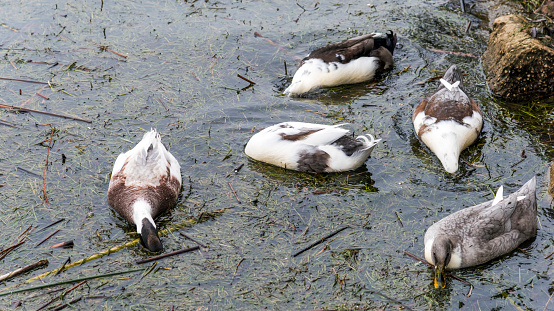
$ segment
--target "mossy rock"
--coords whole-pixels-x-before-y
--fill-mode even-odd
[[[540,40],[531,37],[528,30],[531,26],[521,17],[517,15],[508,15],[497,18],[493,24],[493,31],[489,38],[487,49],[483,56],[483,66],[490,89],[496,95],[503,98],[516,101],[532,98],[554,96],[554,49],[543,44]]]

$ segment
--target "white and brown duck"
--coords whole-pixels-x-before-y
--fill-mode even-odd
[[[353,170],[361,166],[370,155],[375,146],[382,139],[376,139],[370,134],[358,136],[355,140],[347,130],[340,127],[345,124],[333,125],[326,125],[298,122],[285,122],[268,127],[257,133],[250,139],[245,148],[245,153],[253,159],[288,169],[299,171],[315,173],[328,172],[339,172]]]
[[[425,254],[425,259],[435,266],[435,288],[445,288],[444,269],[457,269],[480,265],[514,250],[523,242],[536,236],[537,226],[536,177],[533,177],[517,191],[508,196],[503,197],[503,186],[499,188],[494,199],[456,212],[440,220],[428,228],[424,236]]]
[[[144,134],[143,139],[132,149],[119,155],[114,165],[108,189],[108,202],[119,214],[129,222],[136,225],[137,231],[140,235],[143,245],[152,252],[157,252],[164,249],[158,235],[154,218],[175,204],[181,188],[182,181],[179,164],[173,155],[169,153],[161,142],[160,136],[154,129]]]
[[[416,134],[431,150],[438,158],[447,172],[454,173],[458,170],[458,164],[460,153],[477,139],[483,125],[483,117],[477,102],[469,98],[463,87],[462,77],[458,70],[456,65],[452,65],[446,72],[440,81],[440,85],[434,94],[425,98],[414,110],[412,120]]]
[[[301,61],[301,64],[294,76],[291,84],[284,92],[285,95],[296,96],[301,95],[321,87],[329,87],[341,85],[358,83],[368,81],[373,79],[376,73],[393,66],[393,54],[397,40],[396,35],[391,30],[387,33],[374,33],[360,36],[337,43],[331,44],[313,51]]]

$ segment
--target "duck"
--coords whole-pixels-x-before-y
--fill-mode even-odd
[[[288,169],[297,171],[314,173],[333,172],[340,172],[353,170],[361,166],[370,155],[375,146],[382,139],[376,139],[370,134],[362,135],[355,138],[349,135],[349,130],[341,127],[346,124],[327,125],[299,122],[284,122],[266,128],[252,136],[245,148],[245,152],[250,158]]]
[[[445,269],[459,269],[479,265],[511,252],[524,242],[536,236],[537,228],[536,177],[533,177],[518,190],[505,198],[503,194],[503,186],[499,188],[494,199],[474,206],[463,209],[448,216],[435,223],[427,229],[424,237],[425,259],[435,266],[434,284],[436,288],[444,288],[446,283],[444,277]]]
[[[392,67],[394,63],[392,56],[397,42],[396,34],[391,31],[387,33],[373,33],[360,36],[337,43],[328,45],[313,51],[307,56],[301,60],[300,66],[293,77],[292,82],[285,90],[284,94],[290,96],[299,96],[319,88],[358,83],[372,80],[376,73]]]
[[[458,171],[460,153],[474,142],[480,134],[483,124],[483,116],[478,103],[469,97],[464,89],[462,77],[456,65],[452,65],[445,73],[437,90],[431,95],[425,98],[414,109],[412,117],[415,132],[419,138],[438,158],[447,172],[453,174]]]
[[[112,172],[108,192],[108,204],[130,223],[135,225],[143,245],[151,252],[158,252],[164,250],[161,242],[153,218],[175,205],[181,187],[182,181],[179,162],[165,147],[161,141],[160,134],[154,129],[145,133],[141,141],[132,149],[119,155],[116,160]]]

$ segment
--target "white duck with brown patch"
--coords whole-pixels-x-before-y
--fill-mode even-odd
[[[294,76],[291,84],[284,92],[285,95],[296,96],[306,93],[321,87],[329,87],[347,84],[352,84],[372,80],[376,73],[392,67],[393,63],[393,55],[397,40],[396,35],[391,31],[388,33],[374,33],[361,36],[325,46],[312,52],[302,60],[301,64]]]
[[[340,127],[345,124],[333,125],[326,125],[298,122],[284,122],[266,128],[253,136],[246,145],[245,152],[248,156],[254,159],[288,169],[312,173],[331,172],[339,172],[353,170],[361,166],[370,155],[375,146],[382,139],[376,139],[370,134],[358,136],[355,140],[347,130]]]
[[[497,192],[494,200],[488,201],[481,204],[463,209],[444,218],[429,227],[424,235],[425,259],[435,266],[435,288],[445,288],[444,269],[456,269],[480,265],[514,250],[522,243],[536,236],[537,226],[536,177],[533,177],[517,191],[508,196],[503,197],[503,187],[501,186]]]
[[[154,129],[144,134],[143,139],[132,149],[119,155],[114,165],[108,191],[108,202],[123,218],[135,225],[145,247],[154,252],[162,251],[163,247],[158,235],[154,218],[175,204],[181,188],[182,181],[179,164],[173,155],[169,153],[161,142],[160,136]]]
[[[459,154],[476,140],[483,126],[483,118],[478,103],[469,98],[463,87],[461,74],[457,71],[457,65],[452,65],[446,72],[441,80],[441,84],[434,94],[424,99],[414,110],[412,120],[416,134],[431,150],[437,156],[448,173],[455,173],[458,169]]]

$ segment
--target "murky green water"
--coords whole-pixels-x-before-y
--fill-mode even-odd
[[[76,308],[169,310],[268,309],[292,310],[397,308],[402,305],[414,309],[504,309],[543,310],[554,290],[552,259],[544,259],[552,251],[553,214],[547,190],[548,130],[553,114],[541,103],[504,104],[490,97],[479,59],[438,53],[431,48],[482,55],[487,43],[486,21],[459,12],[457,1],[375,1],[371,9],[365,2],[339,3],[276,1],[166,1],[138,2],[132,1],[0,2],[0,77],[49,82],[52,86],[0,80],[0,103],[89,119],[92,124],[33,113],[17,113],[1,109],[0,119],[17,127],[0,125],[0,248],[12,245],[29,225],[39,226],[20,247],[0,261],[0,275],[43,258],[50,260],[49,267],[0,283],[0,295],[3,291],[142,267],[134,261],[151,256],[138,245],[29,284],[18,286],[30,277],[62,266],[69,256],[72,262],[136,238],[135,231],[109,208],[106,199],[109,175],[117,155],[137,144],[145,130],[156,127],[182,167],[184,187],[176,208],[157,219],[161,230],[195,217],[202,222],[180,231],[210,246],[204,250],[160,260],[155,270],[144,277],[142,272],[91,280],[64,296],[65,303],[82,296]],[[534,175],[538,175],[539,232],[535,242],[488,264],[455,272],[475,286],[469,298],[467,286],[452,279],[444,292],[432,289],[432,270],[403,254],[404,250],[423,257],[423,233],[429,225],[454,211],[489,199],[502,183],[509,194]],[[364,166],[355,172],[314,176],[280,169],[248,160],[242,150],[254,130],[288,120],[331,124],[348,122],[355,133],[371,133],[383,139]],[[461,155],[466,162],[455,176],[446,175],[439,162],[414,136],[411,120],[412,107],[437,87],[436,82],[420,84],[455,62],[464,71],[466,88],[481,104],[486,123],[478,141]],[[363,33],[390,29],[399,34],[395,67],[377,82],[334,88],[304,100],[278,96],[290,80],[298,59],[314,48]],[[68,285],[0,297],[0,309],[22,308],[33,311],[61,294],[50,290],[73,287]],[[167,252],[196,245],[176,232],[162,238]],[[290,255],[347,224],[350,228],[295,258]],[[43,173],[53,128],[45,185],[49,206],[43,199]],[[73,239],[75,246],[70,249],[50,249],[50,245]],[[44,231],[39,229],[63,217],[65,221]],[[238,73],[257,83],[253,87],[237,77]],[[34,246],[59,228],[59,232],[42,245]],[[205,218],[212,211],[232,207],[219,215]],[[271,41],[254,36],[255,31]],[[237,174],[233,169],[245,163]],[[469,20],[473,26],[465,33]]]

